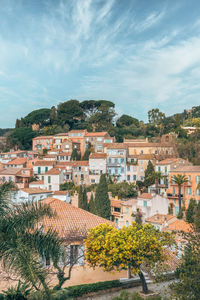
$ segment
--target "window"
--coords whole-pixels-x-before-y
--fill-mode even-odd
[[[114,207],[114,211],[116,212],[120,212],[120,208],[116,207]]]
[[[196,195],[200,196],[200,189],[197,189],[196,191]],[[189,203],[188,204],[189,206]]]
[[[145,199],[143,202],[143,206],[146,207],[147,207],[147,201]]]
[[[143,150],[142,151],[141,149],[140,154],[143,154]]]
[[[128,165],[127,167],[127,171],[130,171],[130,166]]]
[[[81,180],[84,180],[84,174],[81,174]]]
[[[51,176],[48,176],[48,183],[51,183]]]
[[[195,176],[195,180],[196,184],[199,184],[200,182],[200,176]]]
[[[118,224],[118,218],[116,218],[116,224]]]
[[[159,165],[158,169],[159,173],[161,171],[161,167]]]
[[[118,163],[118,159],[116,157],[114,160],[115,163]]]
[[[78,262],[78,250],[79,246],[77,245],[71,245],[70,248],[70,262],[71,266],[73,264],[77,264]]]
[[[115,174],[118,174],[118,170],[119,169],[115,168]]]
[[[130,226],[129,225],[129,221],[127,219],[126,223],[126,227]]]
[[[165,165],[165,173],[167,173],[167,167]]]
[[[130,175],[127,175],[127,181],[130,181]]]
[[[102,137],[98,137],[97,140],[99,142],[103,141],[102,140]]]
[[[124,168],[122,167],[121,169],[121,173],[124,173]]]
[[[121,158],[121,163],[124,163],[124,158]]]
[[[141,160],[141,165],[143,165],[143,160]]]
[[[126,215],[130,214],[129,213],[129,209],[130,208],[126,207]]]
[[[41,172],[41,167],[38,167],[38,174],[42,173]]]
[[[136,181],[137,177],[136,179],[136,175],[133,175],[133,180]]]
[[[187,191],[187,195],[192,195],[192,188],[187,188],[186,193]]]

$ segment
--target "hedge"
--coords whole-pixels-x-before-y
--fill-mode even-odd
[[[72,286],[64,289],[68,290],[68,296],[73,297],[79,297],[85,294],[86,294],[99,291],[113,288],[122,286],[123,284],[118,280],[115,280],[111,281],[107,281],[94,283],[90,284],[87,284]]]

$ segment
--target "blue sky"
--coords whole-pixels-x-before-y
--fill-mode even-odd
[[[195,105],[200,105],[200,1],[195,0],[73,0],[0,0],[0,102],[1,106],[0,127],[4,128],[14,126],[16,118],[22,117],[34,109],[49,107],[70,99],[106,99],[116,102],[116,109],[119,114],[125,113],[141,119],[145,120],[149,109],[157,107],[168,115],[182,111]]]

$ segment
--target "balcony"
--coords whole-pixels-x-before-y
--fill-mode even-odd
[[[179,195],[177,194],[167,193],[167,197],[170,198],[179,198]],[[183,198],[183,194],[181,194],[181,198]]]

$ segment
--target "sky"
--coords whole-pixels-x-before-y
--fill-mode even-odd
[[[119,115],[127,114],[146,121],[148,110],[157,107],[167,115],[173,114],[196,105],[200,105],[200,0],[194,0],[55,0],[0,0],[0,115],[0,128],[14,127],[16,118],[23,117],[33,110],[52,106],[71,99],[85,100],[90,99],[104,99],[112,101],[116,104],[116,110]]]

